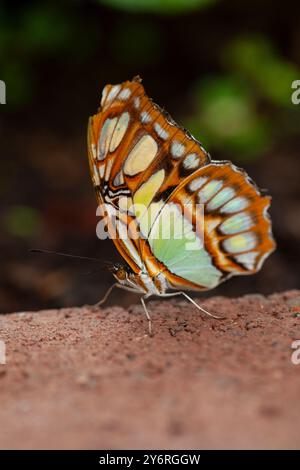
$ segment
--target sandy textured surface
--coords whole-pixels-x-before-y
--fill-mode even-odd
[[[214,320],[200,316],[197,310],[184,301],[178,299],[148,302],[154,322],[155,336],[151,339],[147,334],[147,323],[139,305],[135,305],[127,311],[118,306],[94,311],[89,307],[11,314],[0,317],[0,339],[6,342],[7,364],[0,366],[0,448],[162,448],[300,448],[300,366],[291,363],[291,345],[294,340],[300,340],[300,290],[267,296],[253,295],[235,299],[217,297],[202,301],[202,305],[212,312],[227,315],[225,320]]]

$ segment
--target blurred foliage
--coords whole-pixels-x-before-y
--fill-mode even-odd
[[[17,12],[6,5],[0,5],[0,63],[2,64],[1,77],[9,86],[10,92],[8,96],[10,106],[19,106],[28,102],[32,96],[36,81],[36,75],[33,71],[37,61],[50,60],[75,62],[88,56],[93,52],[97,44],[95,40],[99,35],[99,30],[80,21],[80,17],[63,3],[52,3],[47,1],[39,3],[30,3]]]
[[[299,70],[291,63],[285,60],[277,53],[269,40],[261,36],[256,37],[240,38],[232,42],[224,52],[224,64],[234,73],[243,76],[251,86],[256,95],[266,101],[269,101],[272,105],[276,105],[286,107],[290,107],[291,103],[291,83],[299,77]]]
[[[41,224],[41,220],[39,212],[35,209],[31,207],[23,205],[16,205],[9,207],[3,217],[2,225],[9,235],[19,237],[25,238],[32,237],[37,234],[37,232]]]
[[[191,119],[187,125],[196,136],[203,136],[202,142],[208,149],[221,148],[224,152],[231,153],[241,156],[250,157],[266,149],[270,141],[269,129],[265,117],[256,113],[255,106],[255,101],[247,88],[240,81],[233,77],[224,76],[216,78],[215,77],[207,78],[199,83],[195,92],[195,101],[199,107],[199,115]]]
[[[134,65],[139,64],[140,67],[157,63],[164,53],[164,40],[163,33],[158,27],[155,22],[145,19],[143,19],[138,22],[133,19],[126,22],[119,21],[114,29],[114,33],[111,38],[111,47],[114,57],[122,64],[127,64]]]
[[[118,9],[128,11],[125,18],[122,12],[110,25],[109,36],[105,35],[103,22],[99,22],[97,16],[87,22],[81,20],[81,9],[86,3],[79,0],[71,5],[68,1],[53,3],[47,0],[43,2],[29,2],[16,13],[7,0],[0,7],[0,61],[2,65],[2,79],[9,85],[8,102],[10,106],[20,106],[30,102],[38,79],[38,67],[45,62],[75,65],[80,59],[87,62],[93,53],[100,50],[102,37],[106,48],[103,52],[111,55],[112,61],[120,76],[126,67],[134,69],[137,74],[142,67],[156,67],[169,57],[168,33],[154,15],[141,15],[136,12],[170,14],[188,12],[195,9],[202,10],[217,0],[94,0],[94,9],[101,2]],[[186,118],[185,125],[212,151],[216,149],[241,158],[252,158],[265,152],[279,132],[297,132],[298,109],[291,105],[291,82],[300,77],[300,71],[294,64],[281,57],[269,38],[263,35],[245,37],[230,35],[219,47],[214,66],[219,70],[216,76],[207,71],[195,84],[193,95],[194,115]],[[195,41],[195,61],[201,61]],[[101,60],[96,65],[101,71]],[[187,76],[187,87],[191,85]]]
[[[149,12],[167,14],[177,14],[194,10],[202,8],[214,3],[218,0],[97,0],[102,3],[115,8],[136,12],[142,11]]]
[[[196,82],[193,98],[195,106],[195,113],[193,117],[186,120],[185,125],[211,150],[220,150],[229,155],[234,155],[241,159],[249,159],[259,156],[269,148],[275,136],[283,131],[283,121],[285,127],[293,129],[295,120],[300,122],[300,113],[291,102],[291,84],[300,74],[300,70],[294,65],[283,59],[274,49],[266,37],[253,37],[248,38],[238,37],[223,49],[223,54],[220,61],[227,70],[227,74],[221,74],[216,77],[208,76]]]

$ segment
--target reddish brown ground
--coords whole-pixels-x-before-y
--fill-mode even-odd
[[[264,297],[258,295],[232,299],[216,297],[203,301],[202,305],[211,311],[226,315],[228,319],[219,321],[201,317],[197,311],[184,301],[176,300],[149,303],[156,334],[152,339],[146,334],[147,325],[140,307],[135,305],[130,311],[117,307],[94,311],[88,307],[6,315],[0,318],[0,339],[7,343],[7,365],[0,365],[0,448],[223,448],[300,448],[300,367],[291,363],[291,343],[300,337],[300,290]]]

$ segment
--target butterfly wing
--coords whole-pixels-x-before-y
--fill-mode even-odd
[[[259,270],[264,260],[276,248],[271,232],[271,223],[267,211],[270,204],[270,197],[261,195],[258,189],[245,172],[228,162],[213,162],[197,170],[181,182],[156,215],[148,236],[148,240],[144,240],[142,254],[148,269],[152,271],[162,270],[171,288],[202,289],[211,289],[232,275],[243,274],[253,274]]]
[[[109,232],[120,253],[136,274],[145,268],[153,279],[163,272],[170,288],[210,289],[229,277],[238,274],[251,274],[259,270],[264,260],[274,249],[275,245],[271,233],[271,225],[267,212],[270,202],[270,197],[263,197],[247,175],[229,162],[213,162],[197,140],[175,123],[169,115],[156,105],[146,96],[140,80],[136,79],[119,85],[108,85],[104,89],[99,113],[90,119],[88,133],[89,159],[92,177],[100,206],[107,218]]]
[[[109,233],[120,253],[135,272],[139,272],[143,266],[139,233],[139,225],[145,222],[145,215],[150,205],[156,204],[158,210],[184,177],[210,162],[210,157],[200,144],[190,134],[175,123],[170,116],[155,104],[147,97],[138,77],[119,85],[108,85],[103,89],[100,112],[90,119],[88,129],[88,144],[90,169],[99,204],[103,210],[102,215],[107,217]],[[128,236],[124,233],[129,228]],[[134,205],[134,211],[130,210]]]

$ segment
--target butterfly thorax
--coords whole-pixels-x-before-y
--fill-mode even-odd
[[[163,275],[161,275],[151,278],[147,272],[143,272],[135,273],[127,266],[116,263],[110,269],[117,280],[120,284],[124,286],[150,296],[151,295],[161,295],[165,293],[167,288],[166,281]]]

